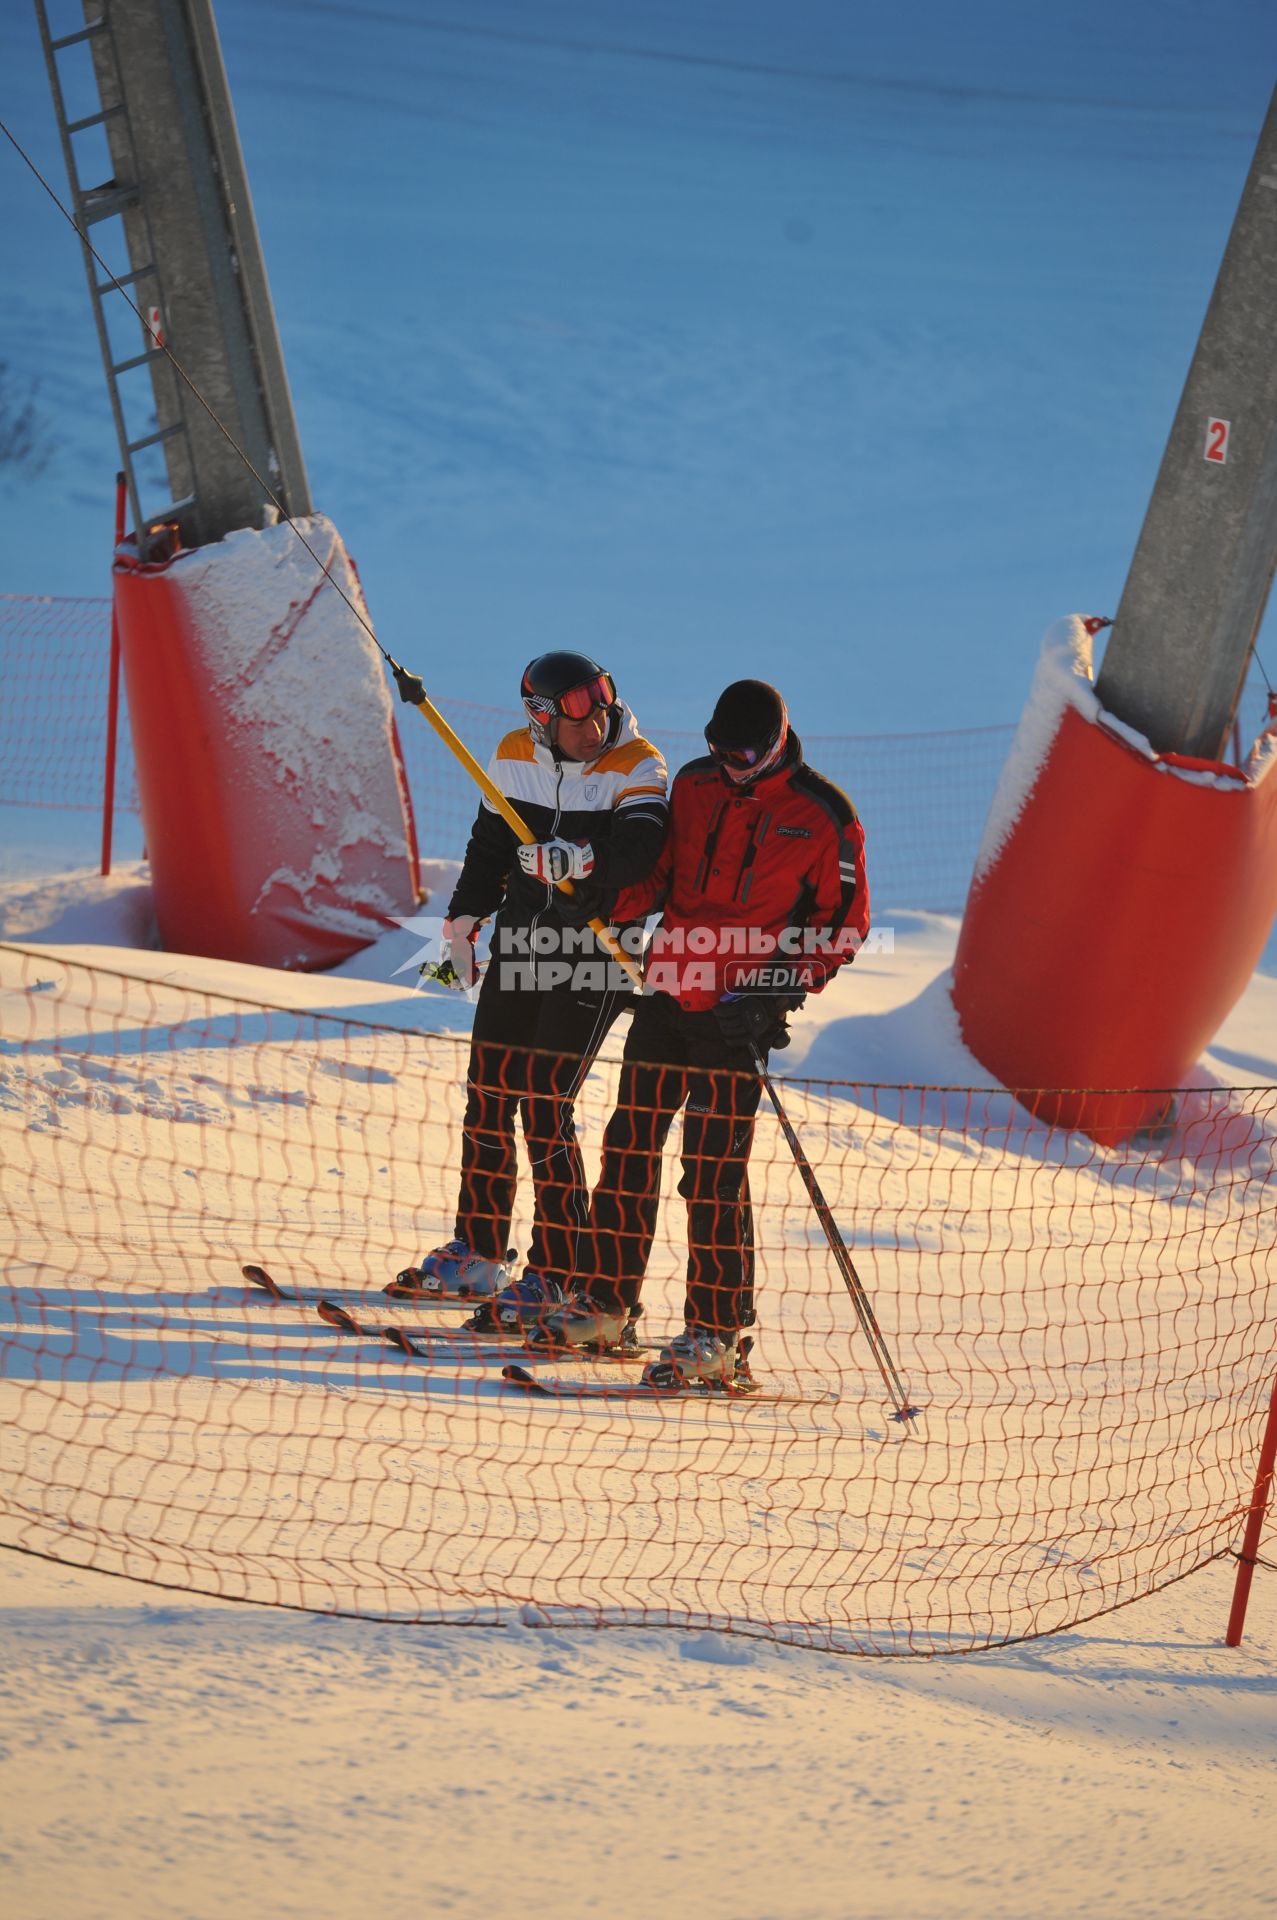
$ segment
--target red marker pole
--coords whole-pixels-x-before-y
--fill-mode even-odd
[[[1266,1426],[1260,1452],[1259,1466],[1242,1547],[1238,1556],[1239,1563],[1226,1637],[1226,1646],[1235,1647],[1241,1642],[1249,1594],[1265,1516],[1271,1494],[1277,1453],[1277,1378],[1275,1378]]]
[[[111,863],[118,720],[120,660],[120,645],[117,615],[113,604],[111,625],[106,752],[104,785],[103,822],[100,872],[103,876],[110,875]],[[115,548],[119,547],[124,538],[126,490],[125,475],[118,472],[115,521]]]

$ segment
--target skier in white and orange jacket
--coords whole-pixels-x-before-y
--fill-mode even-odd
[[[632,996],[631,984],[586,934],[565,957],[553,950],[566,929],[552,909],[567,898],[555,883],[571,878],[577,926],[620,889],[647,876],[662,844],[668,813],[666,764],[619,697],[611,675],[584,654],[563,650],[541,655],[526,668],[520,688],[528,724],[507,734],[497,746],[488,773],[538,839],[525,846],[485,796],[479,809],[443,929],[444,958],[459,984],[468,988],[479,975],[473,945],[481,923],[494,914],[490,959],[478,994],[469,1062],[454,1237],[401,1276],[402,1287],[485,1296],[473,1325],[521,1324],[561,1301],[579,1262],[589,1200],[572,1112],[576,1095],[614,1019]],[[507,1251],[517,1183],[516,1120],[521,1111],[534,1188],[533,1222],[525,1272],[516,1279]]]

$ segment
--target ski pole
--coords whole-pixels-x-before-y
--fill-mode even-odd
[[[535,838],[517,810],[496,785],[428,697],[421,676],[410,673],[386,653],[386,659],[393,673],[401,699],[419,710],[440,738],[478,785],[489,802],[511,828],[522,845],[533,844]],[[622,968],[640,993],[644,990],[643,976],[634,959],[626,953],[605,923],[595,915],[587,924],[603,948]],[[570,896],[575,890],[571,881],[565,878],[556,883],[559,890]]]
[[[919,1416],[921,1409],[911,1404],[876,1319],[870,1300],[821,1190],[814,1171],[785,1112],[761,1051],[751,1040],[750,1048],[758,1071],[810,1198],[894,1406],[891,1418],[901,1423]]]

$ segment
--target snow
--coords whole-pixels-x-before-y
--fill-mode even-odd
[[[504,705],[523,658],[552,644],[603,655],[652,734],[695,733],[726,676],[778,677],[804,736],[989,724],[1019,713],[1043,622],[1061,607],[1113,612],[1272,81],[1277,16],[1246,1],[1054,8],[797,6],[484,0],[445,20],[398,0],[373,8],[219,0],[218,14],[315,496],[358,558],[381,639],[440,695]],[[227,1914],[706,1915],[708,1920],[873,1920],[912,1909],[954,1920],[1271,1913],[1277,1583],[1260,1568],[1242,1648],[1221,1646],[1234,1569],[1222,1560],[1117,1612],[1029,1644],[945,1660],[855,1660],[697,1628],[568,1632],[534,1596],[493,1627],[386,1624],[224,1601],[0,1552],[0,1843],[11,1905],[26,1920],[213,1920]],[[418,934],[401,928],[326,977],[282,975],[155,951],[138,823],[118,817],[116,873],[99,879],[92,815],[0,811],[0,937],[40,954],[22,1018],[39,1020],[62,968],[98,967],[102,993],[209,994],[399,1028],[413,1048],[454,1049],[472,1014],[463,1000],[404,986]],[[116,455],[75,242],[9,154],[0,359],[33,378],[60,443],[47,471],[4,494],[6,592],[103,592]],[[958,929],[948,894],[891,898],[892,946],[870,951],[798,1020],[786,1074],[989,1088],[957,1034],[945,983]],[[286,1069],[248,1084],[230,1047],[202,1083],[147,1083],[147,1060],[120,1054],[109,1086],[88,1047],[42,1082],[43,1120],[5,1142],[91,1191],[99,1154],[147,1135],[229,1137],[253,1115],[277,1148],[313,1117]],[[398,1375],[299,1341],[285,1407],[301,1423],[331,1404],[374,1426],[401,1417]],[[62,175],[31,14],[0,16],[0,109],[61,190]],[[1201,1085],[1277,1082],[1277,978],[1259,973],[1195,1071]],[[215,1393],[219,1364],[280,1371],[279,1350],[223,1326],[183,1394]],[[141,1208],[108,1221],[126,1320],[147,1282]],[[327,1158],[284,1197],[319,1241],[341,1210]],[[457,851],[425,822],[433,906],[445,899]],[[192,1193],[173,1218],[179,1248],[217,1231]],[[994,832],[1022,801],[1027,762],[1009,769]],[[104,1385],[121,1350],[107,1332],[91,1364]],[[376,1200],[388,1257],[408,1224]],[[1053,1169],[1064,1215],[1083,1175]],[[1031,1140],[995,1199],[1031,1175]],[[791,1087],[802,1122],[829,1103]],[[1258,680],[1251,678],[1242,724],[1258,730]],[[442,1215],[451,1171],[438,1164],[431,1193]]]
[[[391,746],[392,706],[357,577],[334,526],[320,513],[296,522],[234,532],[219,542],[178,556],[165,577],[189,633],[189,672],[211,691],[223,719],[214,766],[239,807],[273,824],[273,846],[290,848],[296,856],[269,869],[269,846],[260,846],[241,815],[228,835],[243,899],[231,888],[233,906],[295,931],[299,904],[303,939],[319,935],[311,951],[329,951],[324,933],[358,941],[375,922],[405,908],[410,897],[403,804]]]
[[[1094,690],[1092,639],[1080,614],[1055,622],[1045,635],[1031,688],[993,799],[973,871],[975,879],[987,874],[1016,824],[1044,766],[1065,710],[1074,709],[1090,724],[1104,728],[1153,765],[1163,777],[1219,791],[1237,792],[1267,779],[1277,756],[1273,735],[1263,734],[1254,744],[1245,766],[1237,773],[1171,765],[1154,752],[1148,738],[1103,708]]]
[[[1071,706],[1094,725],[1102,711],[1091,686],[1091,640],[1080,616],[1074,615],[1055,623],[1045,635],[1030,691],[990,809],[974,870],[975,878],[987,872],[1013,830],[1043,768],[1064,712]]]
[[[1089,1625],[959,1661],[856,1661],[698,1628],[564,1631],[543,1550],[544,1603],[529,1599],[495,1624],[431,1627],[302,1615],[133,1583],[14,1553],[0,1554],[6,1872],[23,1915],[216,1916],[228,1911],[503,1914],[682,1913],[801,1920],[919,1908],[953,1918],[1267,1911],[1276,1589],[1261,1568],[1242,1649],[1222,1648],[1233,1566],[1222,1561]],[[212,1296],[191,1322],[191,1378],[146,1386],[143,1456],[186,1464],[185,1506],[210,1498],[252,1565],[255,1538],[290,1562],[306,1536],[269,1501],[254,1535],[252,1476],[229,1506],[185,1438],[214,1414],[210,1381],[276,1377],[254,1458],[264,1490],[286,1484],[261,1450],[280,1418],[297,1442],[334,1406],[345,1445],[362,1432],[385,1434],[421,1458],[423,1398],[405,1401],[398,1369],[303,1334],[294,1311],[262,1309],[248,1341]],[[94,1022],[113,1033],[112,981],[131,974],[159,994],[200,992],[402,1026],[418,1048],[469,1018],[464,1002],[405,989],[395,978],[417,934],[397,929],[331,977],[299,976],[128,947],[124,900],[147,889],[141,867],[106,882],[90,873],[50,880],[42,923],[38,884],[10,883],[40,985],[68,965],[98,967]],[[86,1146],[141,1127],[219,1129],[238,1111],[284,1151],[286,1194],[321,1230],[331,1203],[315,1071],[297,1060],[263,1083],[260,1049],[202,1056],[203,1083],[166,1100],[181,1054],[167,1076],[115,1049],[105,1104],[70,1052],[44,1089],[66,1180],[96,1177]],[[897,914],[891,943],[867,952],[798,1020],[791,1070],[984,1085],[944,1009],[957,923],[949,915]],[[82,1369],[105,1407],[113,1376],[147,1364],[146,1254],[138,1232],[108,1337],[95,1349],[87,1319],[78,1334],[79,1369],[57,1363],[64,1398]],[[1237,1086],[1277,1080],[1277,981],[1258,975],[1198,1074]],[[364,1146],[376,1157],[378,1098],[398,1091],[352,1059]],[[340,1503],[314,1514],[318,1568],[340,1547]],[[268,1212],[274,1161],[258,1149],[251,1191]],[[314,1185],[299,1185],[291,1137],[317,1151]],[[200,1243],[199,1212],[173,1216],[180,1246]],[[764,1286],[783,1319],[783,1279],[765,1251]],[[163,1339],[183,1339],[179,1299],[169,1299]],[[1008,1201],[1028,1172],[1013,1159],[1001,1176]],[[94,1187],[99,1230],[118,1186]],[[1051,1174],[1054,1202],[1069,1206],[1065,1164]],[[749,1435],[733,1438],[735,1472],[747,1473]],[[473,1447],[489,1458],[496,1430],[476,1425]],[[56,986],[33,997],[30,1018],[46,1018]],[[786,1096],[805,1127],[810,1103],[795,1085]],[[465,1453],[454,1402],[447,1436]],[[945,1451],[936,1432],[931,1457],[943,1480]],[[209,1185],[202,1204],[227,1211]]]
[[[1085,1632],[963,1662],[854,1663],[701,1633],[405,1628],[210,1603],[4,1555],[5,1855],[10,1902],[25,1919],[222,1920],[223,1915],[544,1916],[546,1920],[698,1914],[709,1920],[876,1920],[916,1912],[947,1920],[1154,1920],[1175,1913],[1258,1918],[1271,1910],[1275,1615],[1262,1589],[1242,1649],[1220,1648],[1230,1575],[1217,1566]]]
[[[234,532],[218,543],[178,557],[167,576],[189,604],[198,635],[202,661],[230,724],[262,740],[266,771],[279,787],[296,785],[317,796],[325,811],[317,822],[338,847],[356,844],[368,834],[368,813],[362,801],[362,774],[385,765],[392,708],[386,679],[370,635],[362,591],[334,526],[318,513],[293,524]],[[304,644],[290,644],[304,628]],[[340,591],[328,591],[325,574]],[[385,827],[374,837],[385,843]]]

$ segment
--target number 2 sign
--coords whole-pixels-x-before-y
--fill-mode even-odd
[[[1230,422],[1221,419],[1213,418],[1208,421],[1204,457],[1209,462],[1221,464],[1226,463],[1230,426]]]

